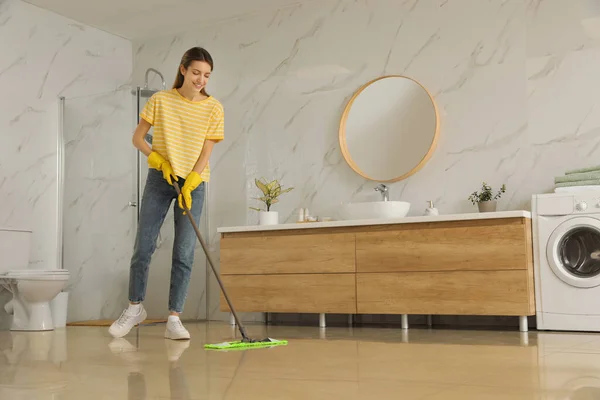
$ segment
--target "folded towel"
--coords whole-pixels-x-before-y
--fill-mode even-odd
[[[568,175],[579,173],[590,172],[596,171],[600,171],[600,165],[595,165],[597,166],[594,166],[583,168],[571,170],[566,172],[565,174]]]
[[[583,186],[596,185],[600,185],[600,179],[595,179],[593,180],[586,180],[571,182],[566,182],[556,183],[555,187],[570,187]]]
[[[569,175],[555,177],[555,183],[573,182],[580,181],[591,180],[595,180],[600,179],[600,171],[596,171],[592,172],[586,172],[569,174]]]
[[[590,185],[588,186],[582,186],[560,187],[556,187],[554,190],[555,193],[570,193],[591,192],[593,191],[600,192],[600,185]]]

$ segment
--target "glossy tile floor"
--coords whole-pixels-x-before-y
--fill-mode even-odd
[[[422,329],[334,328],[248,326],[251,336],[267,336],[289,340],[289,346],[241,351],[219,352],[204,350],[203,343],[229,340],[236,332],[228,324],[212,323],[187,324],[192,336],[192,342],[175,342],[162,339],[164,325],[146,326],[135,329],[126,339],[112,340],[106,328],[74,327],[47,333],[0,332],[0,400],[78,399],[190,399],[264,400],[279,399],[393,399],[454,400],[547,399],[600,400],[600,335],[563,333],[431,330]]]

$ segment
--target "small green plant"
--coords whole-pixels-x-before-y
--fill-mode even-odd
[[[255,179],[255,183],[257,187],[262,191],[263,196],[254,199],[259,200],[265,204],[267,213],[270,210],[272,205],[279,202],[279,196],[285,193],[289,192],[294,189],[292,188],[283,189],[279,182],[275,180],[268,182],[263,178],[261,180]],[[258,211],[264,211],[259,208],[250,207],[250,209]]]
[[[468,199],[472,202],[473,205],[477,204],[481,202],[496,200],[500,198],[502,194],[506,192],[506,187],[504,183],[498,192],[493,196],[492,188],[485,182],[482,183],[481,192],[476,191],[471,194]]]

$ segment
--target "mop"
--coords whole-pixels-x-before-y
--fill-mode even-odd
[[[185,210],[185,214],[187,214],[205,254],[212,270],[218,282],[222,292],[234,317],[242,338],[241,340],[211,344],[206,344],[204,347],[211,350],[241,350],[249,348],[260,348],[277,346],[282,345],[287,345],[288,341],[269,338],[258,340],[248,337],[246,330],[238,316],[233,305],[217,272],[207,247],[186,203],[184,199],[182,202]],[[178,196],[181,194],[180,188],[177,182],[172,181]]]

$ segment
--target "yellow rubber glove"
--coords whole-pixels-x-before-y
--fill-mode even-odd
[[[202,179],[200,175],[193,170],[188,176],[185,181],[185,183],[181,189],[181,193],[178,197],[179,207],[185,211],[183,201],[185,201],[185,205],[188,209],[192,210],[192,198],[191,193],[202,183]]]
[[[157,152],[152,152],[148,157],[148,165],[153,168],[157,170],[162,171],[164,179],[172,186],[172,177],[175,181],[179,181],[173,170],[169,162]]]

